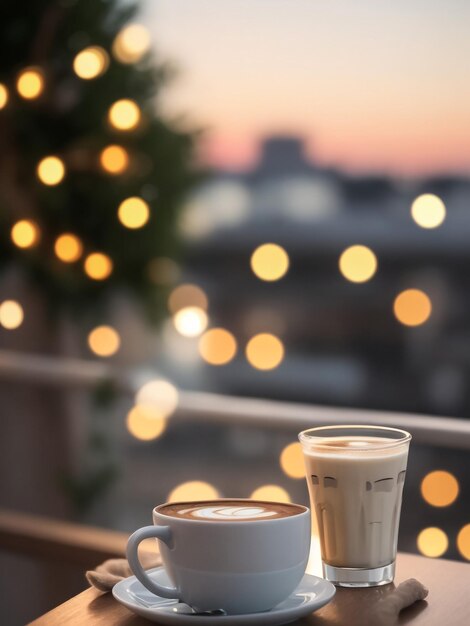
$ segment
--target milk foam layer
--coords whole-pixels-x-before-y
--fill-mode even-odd
[[[178,511],[179,515],[189,516],[201,519],[224,520],[257,519],[276,516],[277,512],[260,506],[254,507],[216,506],[210,506],[202,508],[197,506]]]
[[[182,503],[169,503],[159,509],[163,514],[182,519],[200,521],[223,522],[240,522],[272,520],[298,515],[306,510],[302,507],[294,504],[244,500],[226,499],[222,500]]]
[[[403,452],[403,445],[398,442],[394,445],[390,445],[391,440],[383,437],[369,437],[350,436],[346,437],[333,437],[316,442],[312,437],[312,444],[304,443],[304,450],[306,454],[335,456],[348,456],[356,458],[366,457],[369,458],[373,457],[382,458],[388,456],[393,456]]]

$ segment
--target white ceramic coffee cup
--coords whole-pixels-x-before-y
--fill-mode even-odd
[[[269,610],[288,597],[298,585],[304,575],[309,554],[311,526],[309,509],[297,504],[300,513],[281,518],[215,522],[211,520],[180,518],[162,512],[163,504],[153,510],[153,526],[143,527],[132,534],[127,544],[127,557],[132,570],[137,578],[147,589],[161,597],[179,599],[200,610],[224,609],[229,614],[251,613]],[[138,556],[138,547],[141,541],[151,537],[158,538],[164,566],[175,587],[165,587],[152,580],[141,566]],[[251,506],[256,502],[246,499],[247,504]],[[219,500],[221,506],[225,500]]]

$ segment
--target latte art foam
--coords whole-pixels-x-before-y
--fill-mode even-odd
[[[298,505],[283,503],[248,500],[223,499],[219,500],[179,503],[170,503],[156,509],[162,514],[181,519],[199,521],[204,521],[217,523],[230,522],[269,521],[300,514],[305,512],[305,508]]]
[[[257,519],[276,516],[277,512],[263,507],[259,507],[209,506],[204,508],[198,507],[192,507],[178,511],[178,515],[188,516],[201,519],[224,520]]]

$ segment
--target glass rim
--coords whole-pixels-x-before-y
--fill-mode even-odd
[[[344,447],[334,445],[334,439],[332,444],[331,439],[335,437],[335,434],[326,435],[322,435],[322,433],[334,431],[355,431],[359,433],[366,430],[381,433],[385,437],[389,434],[402,435],[399,437],[389,437],[387,442],[383,441],[367,445],[367,447],[356,447],[355,451],[366,450],[376,450],[394,447],[402,445],[411,441],[412,435],[408,432],[402,429],[378,425],[370,425],[344,424],[342,425],[331,425],[314,427],[303,431],[298,434],[298,438],[301,444],[305,444],[322,447],[322,443],[326,438],[330,439],[328,446],[328,450],[344,450]],[[347,433],[351,436],[351,432]]]

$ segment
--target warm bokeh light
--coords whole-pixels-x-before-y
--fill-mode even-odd
[[[85,260],[84,267],[86,274],[91,278],[95,280],[104,280],[109,277],[113,270],[113,263],[109,256],[99,252],[95,252],[88,255]]]
[[[0,82],[0,110],[4,108],[7,104],[9,99],[9,94],[8,90],[4,84]]]
[[[28,248],[34,246],[39,241],[40,233],[38,226],[32,220],[20,220],[14,224],[11,230],[11,238],[13,243],[20,248]]]
[[[217,489],[209,483],[202,481],[188,481],[177,486],[170,492],[167,498],[167,502],[177,502],[207,500],[218,499],[220,495]]]
[[[285,447],[282,451],[280,457],[280,465],[285,474],[291,478],[298,479],[305,477],[305,469],[301,444],[297,442],[293,442]]]
[[[113,53],[116,59],[121,62],[127,64],[135,63],[141,59],[150,48],[150,35],[148,30],[143,26],[139,24],[130,24],[121,30],[115,38],[112,48]]]
[[[157,417],[152,413],[148,413],[144,408],[135,406],[128,413],[126,420],[126,425],[128,430],[131,435],[140,440],[145,441],[153,440],[161,436],[166,428],[167,420],[162,417]]]
[[[167,257],[156,257],[149,262],[148,267],[148,275],[154,284],[167,286],[175,283],[179,279],[181,272],[179,265],[172,259]]]
[[[450,505],[457,499],[459,492],[459,484],[454,475],[447,471],[439,470],[428,473],[421,482],[421,493],[424,500],[429,504],[436,507],[445,507]]]
[[[88,334],[88,344],[91,351],[95,354],[102,357],[109,357],[115,354],[119,349],[121,341],[118,332],[112,327],[103,325],[95,328]]]
[[[119,220],[126,228],[133,229],[137,229],[143,227],[148,222],[150,215],[150,210],[148,204],[142,199],[138,197],[131,197],[124,200],[120,205],[118,209],[118,216]]]
[[[416,198],[412,204],[411,209],[411,214],[413,219],[420,227],[428,229],[436,228],[442,224],[446,216],[446,208],[444,202],[437,196],[433,194],[423,194]]]
[[[222,328],[212,328],[203,334],[200,339],[198,345],[200,354],[204,361],[215,366],[220,366],[229,363],[235,356],[237,349],[237,344],[233,334]]]
[[[27,68],[21,71],[17,77],[16,86],[19,95],[25,99],[34,99],[40,96],[44,89],[44,79],[41,69],[30,67],[32,68]]]
[[[463,527],[462,527],[457,536],[457,547],[459,551],[463,558],[470,560],[470,524],[467,524]]]
[[[73,68],[78,77],[86,80],[90,80],[96,78],[105,72],[109,63],[109,58],[107,52],[102,48],[97,46],[93,46],[84,49],[75,56],[73,63]]]
[[[55,156],[49,156],[42,159],[37,166],[37,176],[42,183],[49,186],[54,186],[60,183],[63,179],[65,175],[65,166],[62,160]]]
[[[178,405],[179,397],[177,388],[169,381],[162,379],[155,379],[144,384],[139,390],[136,395],[135,401],[136,405],[145,408],[149,413],[153,411],[162,416],[167,417],[174,413]]]
[[[16,301],[12,300],[4,300],[0,305],[0,325],[6,329],[11,330],[18,328],[22,323],[24,318],[24,314],[22,306]]]
[[[83,245],[78,237],[71,233],[64,233],[57,238],[54,245],[54,250],[57,257],[65,263],[72,263],[78,260],[82,256],[83,250]]]
[[[261,486],[254,490],[250,496],[251,499],[266,501],[282,502],[287,503],[292,502],[288,492],[282,487],[277,485],[270,484]]]
[[[278,280],[284,276],[288,270],[289,266],[289,258],[284,248],[276,244],[271,243],[267,243],[256,248],[251,257],[251,268],[255,275],[262,280],[267,281],[274,281]]]
[[[183,284],[173,289],[168,299],[168,308],[172,313],[176,313],[181,309],[187,307],[197,307],[206,311],[208,307],[208,300],[204,291],[196,285],[192,284]]]
[[[276,368],[282,361],[284,357],[284,347],[281,341],[274,335],[267,333],[261,333],[251,338],[246,347],[246,356],[249,362],[254,368],[262,370],[270,370]]]
[[[339,259],[339,268],[343,276],[349,281],[357,283],[362,283],[371,279],[377,271],[377,258],[373,251],[368,247],[361,245],[353,245],[344,250]]]
[[[446,551],[448,547],[448,539],[446,533],[438,527],[429,527],[420,531],[417,540],[417,545],[418,549],[424,556],[436,558],[442,556]]]
[[[129,167],[129,156],[126,150],[122,146],[116,145],[110,145],[104,148],[100,154],[100,163],[102,168],[109,174],[116,175],[123,173]]]
[[[110,108],[108,114],[108,118],[111,125],[118,130],[127,131],[135,129],[140,122],[141,116],[141,112],[139,106],[133,100],[127,99],[123,99],[115,102]]]
[[[206,313],[203,309],[193,306],[185,307],[173,315],[173,323],[177,331],[182,335],[186,337],[197,337],[206,329],[208,322],[208,318]]]
[[[409,289],[400,293],[396,298],[393,306],[395,315],[398,321],[407,326],[418,326],[424,324],[429,318],[432,312],[432,304],[430,298],[423,291],[416,289]]]

